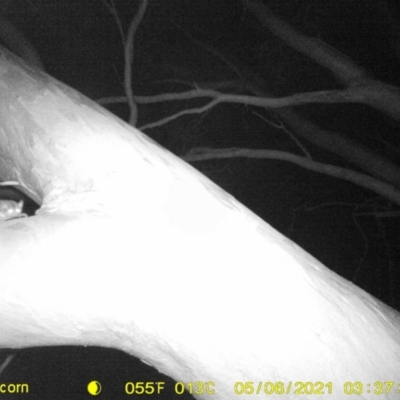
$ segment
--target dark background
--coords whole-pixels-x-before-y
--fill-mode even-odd
[[[281,232],[303,247],[330,268],[396,309],[400,310],[400,239],[399,218],[376,218],[376,212],[395,211],[398,207],[378,195],[344,181],[307,171],[282,161],[243,159],[201,161],[192,164]],[[261,26],[239,1],[225,0],[152,0],[136,36],[133,69],[134,94],[141,95],[186,91],[204,82],[219,82],[238,79],[237,74],[221,57],[225,57],[253,77],[261,78],[267,91],[279,96],[309,91],[340,88],[331,73],[288,47]],[[3,2],[0,12],[26,35],[38,51],[49,74],[95,100],[109,96],[123,96],[123,48],[115,21],[101,0],[14,0]],[[346,55],[376,78],[400,86],[399,62],[396,57],[397,33],[394,26],[400,26],[400,8],[395,2],[334,0],[286,1],[271,0],[266,2],[276,14],[304,33],[322,40]],[[86,399],[85,385],[94,378],[105,383],[101,397],[116,399],[127,397],[121,391],[124,382],[134,380],[165,381],[165,377],[147,375],[150,369],[131,357],[113,349],[69,348],[20,350],[0,377],[3,382],[29,382],[32,392],[27,399]],[[298,153],[298,149],[289,136],[265,123],[256,113],[274,121],[274,112],[242,105],[223,104],[205,113],[182,117],[158,128],[144,131],[150,136],[176,154],[183,155],[192,148],[202,146],[218,148],[237,147],[281,150]],[[375,110],[359,104],[313,104],[296,108],[298,112],[323,127],[348,136],[396,163],[400,158],[399,124]],[[206,104],[204,99],[190,101],[139,106],[139,127],[183,109]],[[115,0],[125,33],[139,3],[131,0]],[[336,156],[303,142],[315,160],[350,168],[355,168]],[[107,107],[126,121],[129,114],[125,103]],[[9,190],[2,193],[2,197],[15,198]],[[28,211],[34,211],[34,205],[28,204]]]

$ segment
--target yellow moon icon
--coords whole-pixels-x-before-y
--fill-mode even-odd
[[[87,389],[88,393],[94,396],[99,395],[102,389],[101,384],[97,381],[92,381],[87,385]]]

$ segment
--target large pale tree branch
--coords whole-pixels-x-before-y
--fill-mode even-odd
[[[0,347],[13,347],[64,345],[97,345],[117,348],[136,356],[175,379],[184,382],[213,382],[216,389],[214,400],[232,400],[235,383],[248,381],[263,382],[267,376],[269,381],[331,382],[336,399],[348,398],[342,389],[350,374],[354,380],[369,382],[390,380],[400,369],[400,315],[349,282],[335,274],[279,233],[194,169],[154,143],[144,135],[76,92],[46,75],[20,65],[15,57],[4,50],[0,56],[0,150],[0,175],[9,180],[16,180],[43,200],[38,215],[4,222],[0,227]],[[290,390],[285,398],[296,399],[294,392]],[[389,399],[398,398],[394,391],[385,396]]]

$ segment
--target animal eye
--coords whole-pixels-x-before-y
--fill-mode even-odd
[[[4,221],[10,219],[22,217],[27,215],[22,213],[23,206],[24,204],[22,200],[18,202],[11,200],[0,200],[0,220]]]

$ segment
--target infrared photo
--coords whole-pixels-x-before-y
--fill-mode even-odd
[[[400,5],[388,0],[336,1],[222,0],[3,0],[0,5],[0,308],[0,399],[63,400],[149,398],[163,400],[259,398],[292,399],[317,397],[372,399],[399,399],[400,386]]]

